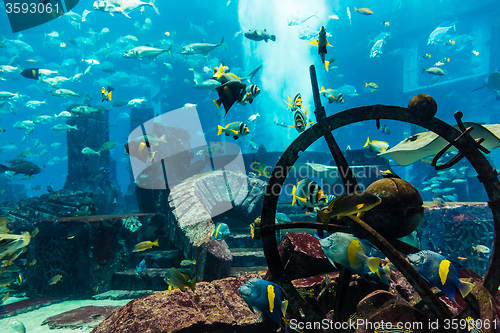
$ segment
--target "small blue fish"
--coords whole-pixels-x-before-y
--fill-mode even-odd
[[[20,286],[22,286],[24,284],[25,280],[22,274],[20,273],[18,273],[18,277],[17,275],[15,282],[14,283]]]
[[[268,281],[256,278],[252,278],[244,285],[239,288],[240,293],[244,300],[249,306],[252,311],[255,309],[265,314],[281,326],[281,314],[285,314],[288,304],[288,300],[283,300],[281,288],[278,285]]]
[[[138,266],[136,266],[136,271],[137,275],[141,275],[146,268],[146,264],[145,260],[146,258],[145,256],[141,262],[140,262]]]
[[[224,223],[217,223],[215,226],[215,228],[212,235],[212,240],[223,240],[227,238],[230,234],[230,231],[228,225]]]
[[[185,266],[196,265],[196,260],[182,260],[180,264],[181,266]]]
[[[418,273],[432,284],[438,288],[447,296],[455,302],[455,288],[459,290],[463,297],[464,297],[472,290],[473,284],[459,280],[459,273],[462,267],[461,265],[435,252],[426,250],[417,253],[408,255],[407,258],[412,265],[414,266]]]

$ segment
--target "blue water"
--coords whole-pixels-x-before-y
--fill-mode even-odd
[[[276,121],[293,125],[293,119],[283,101],[301,91],[305,107],[314,110],[308,67],[315,64],[320,87],[337,88],[347,84],[355,87],[358,96],[346,96],[344,104],[330,104],[322,97],[328,115],[350,108],[364,105],[383,104],[405,106],[414,95],[424,93],[432,95],[438,103],[438,117],[454,125],[453,112],[462,109],[466,121],[500,123],[499,106],[494,93],[488,89],[470,92],[484,83],[488,74],[500,68],[499,27],[500,5],[496,0],[475,2],[465,1],[339,1],[235,1],[228,1],[195,1],[185,2],[157,1],[158,15],[150,6],[130,12],[130,17],[93,10],[92,2],[81,1],[72,11],[80,15],[86,10],[91,11],[84,22],[73,20],[66,15],[55,20],[19,33],[12,33],[4,6],[0,4],[0,34],[7,39],[24,41],[32,46],[33,52],[18,50],[8,43],[0,51],[0,65],[8,65],[13,56],[18,55],[11,65],[21,68],[37,67],[59,71],[59,75],[69,77],[84,71],[89,66],[81,59],[93,59],[111,62],[116,70],[134,78],[115,81],[113,99],[149,98],[160,90],[164,102],[160,107],[161,113],[177,109],[188,103],[196,104],[207,141],[217,141],[217,125],[246,119],[257,112],[261,115],[252,126],[252,135],[237,141],[243,152],[250,152],[250,138],[258,145],[263,144],[268,151],[282,151],[299,135],[295,129],[275,126]],[[65,120],[36,125],[34,133],[23,143],[24,131],[11,128],[15,122],[29,119],[33,115],[52,115],[64,111],[67,101],[82,101],[77,98],[64,99],[52,96],[46,85],[23,77],[16,73],[0,74],[0,91],[18,92],[30,97],[14,103],[15,114],[1,113],[1,126],[7,131],[0,134],[0,148],[13,143],[17,149],[2,148],[0,163],[12,158],[39,140],[40,144],[27,159],[45,167],[45,171],[24,182],[30,196],[45,194],[45,186],[51,183],[56,190],[63,187],[67,170],[65,133],[50,131],[52,126]],[[193,75],[190,68],[202,73],[205,66],[212,68],[221,61],[239,75],[249,72],[262,63],[262,69],[253,80],[262,91],[252,104],[233,107],[224,120],[217,116],[218,109],[212,101],[218,93],[194,89]],[[361,149],[367,138],[386,141],[393,147],[414,131],[409,125],[390,121],[381,121],[391,129],[390,135],[379,132],[373,122],[351,126],[334,132],[340,148]],[[110,141],[118,141],[119,145],[110,154],[116,161],[120,185],[124,191],[130,180],[127,168],[130,163],[122,148],[129,135],[129,106],[110,109]],[[60,87],[91,96],[95,104],[110,107],[112,103],[100,101],[100,90],[112,74],[94,68],[89,75],[83,76],[80,82],[63,83]],[[315,47],[298,38],[299,31],[307,26],[315,30],[325,25],[330,45],[326,58],[338,58],[332,65],[339,67],[326,72]],[[125,59],[120,55],[131,47],[149,44],[166,48],[172,44],[173,58],[165,53],[154,59]],[[183,45],[203,41],[218,44],[224,36],[226,49],[218,47],[206,56],[185,56],[179,53]],[[426,45],[429,36],[438,26],[454,25],[446,39],[463,38],[454,45]],[[277,36],[276,42],[255,42],[244,37],[244,31],[255,28],[264,29]],[[433,84],[434,76],[421,71],[430,67],[443,58],[451,58],[442,67],[447,74]],[[376,36],[383,32],[390,33],[379,57],[369,58]],[[293,15],[310,16],[317,15],[298,26],[289,26],[286,21]],[[47,101],[36,110],[23,107],[28,100]],[[375,14],[366,16],[353,11],[355,5],[370,8]],[[119,37],[134,35],[139,41],[119,45]],[[324,142],[317,142],[309,149],[317,151],[327,151]],[[364,84],[375,82],[381,89],[372,93]],[[148,17],[152,23],[150,29],[141,29]],[[64,143],[58,148],[49,147],[55,140]],[[52,39],[45,35],[57,31],[60,37]],[[42,185],[40,191],[29,189],[34,184]],[[83,38],[91,38],[92,44],[85,44]],[[70,59],[75,61],[66,66],[60,66]],[[48,154],[38,156],[43,149],[48,149]],[[103,28],[109,28],[109,33],[101,34]],[[427,53],[431,54],[430,60],[422,57]],[[144,106],[151,107],[153,102],[148,101]],[[347,7],[351,13],[351,20],[347,15]],[[492,152],[495,162],[497,153]]]

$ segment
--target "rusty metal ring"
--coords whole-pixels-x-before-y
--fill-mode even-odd
[[[261,221],[263,227],[270,226],[274,224],[275,220],[278,197],[288,173],[299,157],[299,152],[304,151],[312,144],[328,132],[350,124],[368,120],[379,119],[397,120],[414,124],[436,133],[455,146],[459,151],[463,151],[465,155],[478,174],[478,178],[491,177],[492,167],[477,147],[477,143],[469,136],[461,136],[461,132],[436,117],[429,118],[410,112],[407,108],[394,106],[380,105],[373,105],[354,108],[337,113],[310,127],[296,138],[284,152],[275,167],[269,180],[264,197]],[[262,235],[263,249],[272,279],[279,284],[286,292],[291,308],[313,321],[324,319],[310,307],[300,296],[286,275],[278,253],[278,246],[274,232],[267,231],[263,228]],[[484,278],[483,286],[493,295],[500,285],[500,250],[500,237],[495,237],[492,254],[487,272]],[[496,178],[490,178],[490,181],[483,183],[490,201],[500,200],[500,181]],[[500,232],[500,206],[493,206],[489,208],[492,210],[495,233]]]

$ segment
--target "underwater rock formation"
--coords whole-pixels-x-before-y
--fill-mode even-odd
[[[113,213],[117,202],[122,202],[121,192],[116,179],[116,166],[111,161],[109,150],[100,151],[103,144],[109,141],[109,131],[108,112],[100,106],[94,108],[86,107],[96,112],[81,114],[77,117],[72,117],[67,121],[68,125],[77,126],[78,130],[72,130],[67,132],[68,155],[68,173],[64,187],[64,189],[76,191],[85,191],[92,192],[95,200],[95,210],[97,214],[108,214]],[[99,151],[99,155],[85,154],[81,151],[86,147]],[[82,108],[83,106],[74,105],[69,108]]]
[[[164,232],[165,220],[163,216],[142,214],[134,217],[144,226],[133,232],[124,227],[121,220],[133,217],[131,215],[60,217],[44,219],[29,216],[30,209],[3,213],[8,219],[7,228],[17,235],[23,232],[33,233],[36,227],[39,233],[32,237],[25,253],[21,254],[19,258],[33,264],[21,265],[24,282],[18,289],[30,297],[37,297],[41,294],[59,297],[88,297],[96,293],[109,290],[114,273],[118,270],[135,267],[135,253],[130,251],[138,242],[152,238]],[[48,284],[49,280],[60,274],[63,278],[55,284]],[[169,244],[167,240],[163,238],[161,243],[162,249],[167,249]],[[4,278],[9,275],[17,276],[17,272],[4,273]],[[4,206],[0,211],[4,210],[11,206]],[[177,262],[181,261],[179,256]],[[166,285],[161,283],[165,289]]]
[[[206,253],[205,262],[199,264],[203,265],[204,269],[199,275],[203,281],[207,281],[208,282],[217,279],[221,277],[229,276],[233,258],[228,246],[225,241],[221,240],[214,240],[210,241],[206,247]]]
[[[491,211],[486,203],[475,203],[466,205],[450,205],[427,207],[421,226],[417,230],[417,236],[421,244],[421,248],[439,252],[448,257],[460,263],[465,267],[471,269],[480,275],[484,275],[488,266],[491,253],[483,253],[474,250],[473,246],[483,245],[490,249],[492,248],[494,237],[493,217]]]
[[[293,280],[308,277],[315,275],[334,271],[335,269],[328,260],[321,247],[319,239],[307,233],[300,232],[298,233],[287,233],[283,239],[278,249],[282,262],[284,265],[286,276]]]
[[[401,333],[407,326],[415,333],[429,332],[428,325],[422,325],[421,329],[415,324],[418,323],[428,324],[427,318],[422,312],[411,306],[406,302],[389,292],[381,290],[377,290],[367,296],[358,303],[357,308],[357,313],[364,319],[359,322],[367,324],[357,326],[356,333],[372,333],[375,331],[368,323],[380,323],[384,322],[388,331],[393,331],[389,328],[395,329],[400,328],[396,325],[401,324]],[[379,331],[383,331],[381,328]]]
[[[169,292],[168,291],[158,292],[134,300],[115,312],[92,330],[92,333],[153,332],[181,332],[186,333],[193,332],[263,332],[272,327],[261,321],[260,316],[251,312],[248,306],[240,295],[238,288],[244,284],[251,278],[261,276],[254,274],[234,278],[234,277],[218,280],[211,283],[203,282],[197,283],[195,293],[188,289],[184,293],[178,290]]]
[[[204,282],[197,283],[195,293],[188,289],[184,292],[176,291],[170,292],[166,291],[154,293],[132,301],[114,313],[93,330],[92,333],[137,332],[265,332],[274,332],[276,328],[264,316],[251,313],[236,289],[254,277],[262,278],[263,272],[259,274],[251,274],[217,280],[210,283]],[[421,297],[399,271],[392,269],[388,277],[389,285],[365,281],[356,275],[352,276],[348,285],[347,295],[342,304],[342,320],[347,321],[350,314],[362,319],[366,326],[358,326],[356,332],[363,333],[374,333],[375,329],[368,327],[367,322],[378,323],[413,323],[420,322],[426,325],[430,320],[435,320],[434,314],[423,304]],[[296,273],[299,269],[304,278],[292,279],[292,283],[302,294],[307,303],[319,313],[326,313],[327,320],[333,320],[334,297],[339,294],[337,283],[339,276],[323,255],[318,239],[306,233],[288,233],[280,246],[280,253],[284,261],[287,275]],[[488,311],[489,318],[495,318],[495,313],[499,308],[497,299],[492,299],[478,283],[470,293],[477,301],[483,311]],[[456,304],[434,288],[451,314],[456,315],[466,303],[458,296]],[[460,277],[472,282],[480,281],[481,277],[469,270],[462,270]],[[316,269],[317,265],[323,265],[330,282],[328,285],[324,273],[311,275],[307,273]],[[414,326],[412,332],[428,332],[427,326],[421,328]],[[320,262],[327,261],[329,268]],[[388,263],[383,259],[383,265]]]
[[[121,307],[118,306],[85,306],[49,317],[42,322],[42,325],[48,325],[50,329],[77,329],[92,328],[101,322],[113,312]]]
[[[229,211],[234,211],[234,215],[229,225],[230,229],[234,224],[247,227],[252,221],[252,217],[261,209],[265,182],[257,179],[248,178],[245,174],[228,171],[213,171],[191,177],[172,189],[169,198],[169,202],[172,213],[168,219],[167,232],[170,241],[188,258],[196,259],[198,263],[197,268],[198,281],[204,278],[204,271],[209,270],[206,275],[212,279],[226,277],[227,275],[216,276],[208,272],[213,269],[205,265],[205,256],[208,250],[206,246],[211,239],[214,228],[213,217],[223,213],[229,214]],[[231,255],[228,248],[224,247],[214,252],[221,263],[225,262]],[[220,273],[225,275],[226,270],[222,269]]]
[[[94,212],[93,205],[85,201],[87,197],[92,197],[91,193],[83,191],[77,191],[63,190],[45,194],[39,197],[33,197],[17,201],[8,201],[0,203],[0,215],[16,222],[15,228],[34,228],[32,225],[33,221],[37,220],[76,216],[77,211],[89,205],[89,213]]]

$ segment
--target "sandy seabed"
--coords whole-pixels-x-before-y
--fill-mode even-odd
[[[9,326],[9,321],[17,320],[21,322],[25,325],[27,333],[69,333],[90,332],[93,327],[85,327],[81,329],[50,329],[48,325],[41,325],[43,321],[49,317],[78,308],[86,306],[123,306],[128,303],[131,299],[123,300],[76,300],[66,301],[41,308],[14,316],[6,318],[0,320],[0,332],[9,333],[15,333],[16,331]]]

